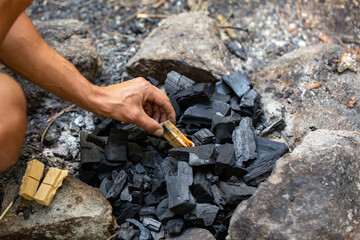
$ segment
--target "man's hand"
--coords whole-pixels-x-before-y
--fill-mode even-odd
[[[168,119],[175,123],[176,119],[174,110],[167,96],[159,89],[150,84],[149,82],[142,78],[138,78],[118,84],[105,87],[96,87],[90,106],[85,108],[99,115],[125,122],[136,124],[143,128],[150,133],[159,136],[163,135],[163,129],[159,123]]]

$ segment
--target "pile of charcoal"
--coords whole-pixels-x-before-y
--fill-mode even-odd
[[[104,119],[98,124],[92,133],[82,132],[80,136],[81,160],[80,179],[100,189],[113,206],[113,213],[120,227],[116,234],[116,239],[131,239],[136,236],[142,239],[160,239],[181,234],[185,229],[193,227],[205,228],[212,232],[217,239],[225,239],[231,215],[238,204],[252,195],[259,183],[266,179],[272,171],[275,163],[288,149],[286,145],[259,136],[275,128],[268,125],[259,106],[261,96],[239,71],[223,76],[221,81],[214,83],[197,83],[173,71],[166,76],[165,90],[171,100],[177,115],[177,127],[194,143],[196,147],[180,148],[172,148],[166,140],[146,133],[143,129],[135,125]],[[152,78],[147,79],[157,87],[158,82]],[[276,127],[282,124],[277,122]]]

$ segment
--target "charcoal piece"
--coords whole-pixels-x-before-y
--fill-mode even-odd
[[[129,202],[123,202],[119,200],[113,204],[113,214],[114,214],[118,225],[124,223],[127,218],[132,218],[136,216],[141,208],[141,205],[135,204],[133,204]]]
[[[197,203],[211,203],[214,199],[211,190],[210,186],[210,182],[206,179],[206,175],[203,173],[199,171],[197,172],[195,172],[193,179],[193,184],[191,188],[192,191],[191,191],[196,200]]]
[[[112,198],[114,198],[118,196],[123,188],[126,182],[128,176],[124,170],[121,170],[118,174],[116,178],[114,180],[113,184],[110,188],[106,196],[107,199]]]
[[[206,178],[211,184],[218,183],[219,179],[219,177],[217,176],[215,176],[209,172],[205,174]]]
[[[152,188],[151,193],[158,195],[165,195],[166,193],[166,182],[163,178],[162,180],[154,179],[152,183]]]
[[[154,194],[150,193],[146,196],[145,195],[144,202],[145,202],[147,206],[151,206],[155,205],[160,201],[158,201],[156,196]]]
[[[162,173],[163,176],[169,175],[173,175],[173,173],[176,173],[177,169],[177,162],[175,158],[171,157],[166,157],[163,162],[160,163],[160,169],[159,169]]]
[[[128,157],[131,161],[136,162],[140,162],[142,160],[143,156],[143,152],[141,146],[140,147],[137,143],[131,142],[129,142],[128,145]]]
[[[199,131],[201,127],[200,125],[192,124],[187,124],[185,128],[185,133],[188,135],[194,134],[195,132]]]
[[[248,198],[255,193],[256,189],[255,187],[249,186],[242,182],[240,183],[229,183],[220,181],[218,187],[220,188],[223,193],[226,200],[226,204],[229,205],[235,205],[239,204],[242,200],[244,200]]]
[[[264,111],[260,109],[257,109],[254,113],[252,117],[252,121],[254,126],[255,126],[260,122],[262,115],[263,117]]]
[[[167,74],[167,77],[165,81],[165,90],[168,95],[172,95],[176,93],[181,90],[185,89],[188,87],[189,87],[196,83],[192,80],[174,71],[171,71],[171,72]]]
[[[201,124],[206,126],[210,126],[214,115],[227,116],[230,112],[230,105],[226,103],[219,101],[210,101],[212,102],[197,104],[188,108],[184,113],[180,120],[181,124]]]
[[[145,79],[148,81],[153,85],[156,87],[160,86],[159,85],[159,81],[152,77],[149,76]]]
[[[140,204],[140,205],[142,204],[144,199],[144,195],[142,191],[134,191],[130,192],[130,194],[132,198],[132,202],[136,204]]]
[[[128,139],[131,141],[136,142],[140,140],[144,140],[146,137],[146,131],[137,125],[133,124],[125,124],[122,128],[122,130],[124,130],[128,132]]]
[[[237,96],[233,96],[229,101],[230,106],[232,110],[236,112],[240,112],[241,111],[240,106],[240,98]]]
[[[208,145],[194,146],[196,147],[186,148],[174,148],[169,150],[169,156],[174,157],[176,160],[189,162],[189,165],[192,166],[215,165],[216,155],[215,145],[213,144],[206,144]]]
[[[236,164],[241,167],[246,162],[257,157],[256,148],[255,136],[254,127],[253,127],[251,118],[247,117],[242,120],[241,121],[238,127],[234,130],[232,139],[234,144]]]
[[[235,163],[234,146],[235,145],[231,144],[227,143],[227,144],[219,146],[216,149],[218,153],[218,155],[216,161],[216,166],[214,169],[216,175],[220,176],[223,172],[224,170],[229,169],[233,167]]]
[[[170,95],[168,96],[171,103],[173,107],[175,112],[176,118],[177,119],[179,118],[182,112],[179,105],[176,100],[174,96],[175,95]]]
[[[130,191],[134,191],[141,190],[141,189],[143,185],[143,177],[142,179],[141,175],[134,173],[133,177],[132,178],[132,182],[128,184],[129,188]]]
[[[246,168],[250,172],[244,176],[244,179],[247,184],[252,186],[256,186],[270,175],[277,160],[288,151],[288,147],[283,143],[276,142],[265,138],[260,137],[256,137],[257,151],[258,155],[257,159],[250,163]]]
[[[184,224],[184,221],[180,218],[170,219],[166,224],[166,228],[171,236],[176,236],[180,234]]]
[[[80,151],[80,155],[82,166],[83,167],[88,166],[88,164],[98,163],[102,161],[105,157],[103,150],[104,149],[102,149],[94,144],[93,145],[91,148],[81,148]]]
[[[243,118],[240,113],[232,110],[230,116],[235,122],[236,125],[238,125],[242,119]]]
[[[173,212],[177,214],[184,214],[195,206],[195,200],[190,191],[190,187],[193,182],[193,173],[192,169],[187,162],[179,161],[178,164],[178,169],[177,176],[166,176],[166,181],[169,198],[169,209]]]
[[[167,220],[170,219],[176,215],[171,211],[170,211],[168,207],[169,200],[170,199],[166,198],[159,203],[156,209],[156,215],[158,219],[162,222]]]
[[[146,172],[145,168],[141,165],[143,164],[137,163],[139,164],[135,165],[135,171],[140,174],[145,174]]]
[[[140,233],[139,232],[139,231],[134,229],[133,226],[130,225],[130,223],[126,222],[122,224],[121,224],[119,228],[115,233],[115,239],[127,240],[131,240]]]
[[[95,128],[92,133],[93,134],[97,136],[108,136],[111,128],[113,128],[115,125],[115,121],[111,120],[113,119],[104,118],[103,119],[100,124],[96,125]]]
[[[235,122],[230,116],[228,117],[223,117],[216,115],[213,117],[211,130],[214,134],[215,136],[215,142],[219,144],[230,143],[232,142],[232,134],[235,128]]]
[[[217,81],[215,84],[215,92],[219,94],[228,95],[232,92],[231,88],[229,88],[229,87],[225,82],[221,81]]]
[[[129,202],[133,202],[133,200],[132,196],[129,192],[129,189],[127,185],[121,192],[120,195],[120,200],[125,202],[125,201]]]
[[[110,130],[110,134],[105,148],[105,156],[108,161],[113,161],[118,162],[127,161],[127,153],[128,135],[127,131],[126,131],[119,129],[113,128]]]
[[[261,132],[259,136],[262,137],[266,136],[270,134],[275,131],[279,131],[283,130],[286,126],[285,120],[284,119],[280,119],[276,121],[275,121],[272,123]]]
[[[144,217],[142,221],[143,225],[149,229],[149,230],[157,232],[160,230],[161,226],[161,222],[158,221],[152,218],[146,217]]]
[[[193,134],[193,137],[196,138],[199,143],[198,145],[202,145],[213,143],[214,139],[214,135],[209,129],[205,128],[202,129]],[[197,147],[197,144],[195,144],[196,145]]]
[[[98,179],[101,181],[103,181],[103,179],[108,178],[108,179],[112,179],[112,172],[99,172],[101,173],[97,173]]]
[[[236,40],[227,40],[226,39],[225,44],[227,48],[230,52],[231,53],[239,58],[243,60],[247,60],[247,55],[242,45],[239,40],[235,39]]]
[[[139,228],[140,232],[139,240],[150,240],[152,237],[150,232],[149,229],[148,229],[142,224],[138,221],[134,219],[128,219],[130,218],[126,219],[126,221],[133,224]]]
[[[241,178],[249,172],[245,169],[245,167],[240,166],[236,165],[240,162],[235,162],[235,164],[232,168],[228,168],[226,169],[222,172],[222,176],[227,179],[233,177],[235,177],[239,179]]]
[[[205,102],[209,100],[214,92],[214,88],[212,84],[208,83],[197,83],[199,84],[195,84],[177,92],[174,96],[177,102],[182,109],[184,109],[197,103]]]
[[[252,89],[249,90],[249,91],[245,93],[241,99],[240,104],[241,114],[245,116],[252,117],[254,114],[256,110],[258,110],[260,104],[260,100],[261,96],[260,95],[256,90]]]
[[[219,207],[215,206],[208,203],[197,203],[190,213],[185,214],[184,217],[185,220],[190,222],[195,225],[200,225],[211,226],[214,221],[219,210]]]
[[[108,179],[109,178],[104,178],[101,183],[99,189],[100,187],[100,189],[105,197],[106,195],[107,197],[107,194],[113,183],[114,182]]]
[[[210,100],[213,101],[219,101],[227,103],[229,102],[231,97],[230,95],[226,95],[214,92],[211,97]]]
[[[228,75],[224,75],[222,76],[222,80],[234,91],[237,96],[241,98],[250,88],[250,83],[246,78],[241,72],[233,72]]]
[[[139,212],[139,215],[142,216],[155,215],[156,208],[154,207],[156,206],[145,206],[147,207],[142,207]]]
[[[144,153],[144,155],[142,163],[147,167],[155,169],[155,163],[158,164],[160,164],[163,160],[163,159],[159,153],[157,152],[159,151],[148,151]]]
[[[164,228],[162,225],[160,229],[158,232],[152,231],[150,229],[150,232],[152,236],[153,239],[155,240],[159,240],[164,239],[165,233]]]
[[[222,192],[216,184],[212,184],[214,185],[211,185],[211,191],[214,197],[214,203],[218,206],[220,210],[223,210],[223,206],[227,205],[226,204],[226,200],[223,193]]]
[[[92,134],[88,133],[90,134],[87,134],[86,139],[87,142],[93,143],[99,147],[104,148],[105,148],[106,143],[106,139],[103,137],[102,137]]]

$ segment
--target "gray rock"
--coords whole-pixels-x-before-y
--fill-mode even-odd
[[[263,182],[253,196],[239,205],[235,211],[230,222],[229,233],[227,240],[256,239],[360,239],[359,215],[360,199],[359,181],[360,161],[360,133],[356,132],[342,131],[318,130],[308,134],[303,141],[291,154],[279,159],[272,174],[267,181]]]
[[[7,221],[0,221],[0,239],[6,240],[9,239],[46,239],[50,238],[55,239],[107,239],[110,235],[110,231],[113,227],[112,208],[110,204],[104,197],[101,191],[90,186],[73,177],[69,176],[64,180],[62,187],[57,192],[50,206],[48,207],[41,206],[34,201],[26,201],[25,204],[33,207],[34,213],[30,215],[29,219],[25,220],[23,216],[6,217]],[[17,193],[19,186],[11,181],[6,189],[2,206],[2,212]],[[16,209],[21,206],[21,199],[18,199],[15,204],[11,209],[9,213],[15,213]]]
[[[221,75],[229,73],[230,69],[230,54],[219,36],[219,30],[215,21],[201,13],[184,13],[171,16],[161,22],[160,26],[152,32],[144,41],[136,55],[127,63],[127,70],[131,75],[145,77],[150,76],[155,78],[162,82],[165,80],[166,76],[170,69],[175,71],[192,79],[197,82],[207,82],[219,79]]]
[[[173,238],[170,239],[174,240],[201,240],[215,240],[215,238],[208,230],[199,228],[193,228],[186,230],[183,234],[177,237]]]
[[[262,96],[263,109],[269,122],[273,122],[284,117],[287,126],[283,132],[282,137],[288,144],[290,148],[294,148],[309,131],[311,126],[322,129],[340,130],[360,130],[359,111],[359,105],[357,104],[352,108],[348,108],[347,101],[353,97],[359,101],[360,97],[360,72],[346,71],[340,74],[336,70],[336,64],[332,63],[331,59],[340,59],[345,50],[339,45],[321,43],[319,44],[299,49],[284,55],[262,70],[253,75],[252,81],[255,85],[254,87]],[[305,88],[315,82],[322,82],[321,86],[310,91]]]

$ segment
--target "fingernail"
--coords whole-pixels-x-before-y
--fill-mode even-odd
[[[163,134],[163,129],[162,128],[157,130],[154,132],[154,135],[158,136],[162,136]]]

